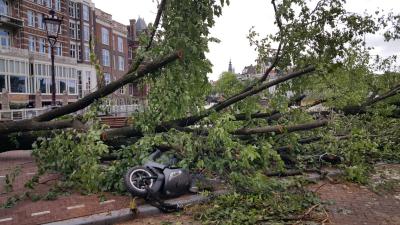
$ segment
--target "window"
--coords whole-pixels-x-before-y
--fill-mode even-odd
[[[27,12],[27,16],[28,22],[27,20],[28,26],[34,27],[34,25],[35,21],[34,16],[32,11],[28,10]]]
[[[45,27],[43,19],[43,14],[39,13],[37,15],[37,22],[38,28],[42,29],[46,28]]]
[[[131,47],[128,47],[128,59],[132,59],[133,58],[132,55],[133,57],[133,52]]]
[[[61,0],[55,0],[55,10],[57,11],[61,11]]]
[[[45,47],[46,43],[46,40],[44,38],[40,38],[39,41],[39,52],[41,53],[45,53],[46,51],[46,45]]]
[[[74,80],[69,80],[68,83],[68,93],[71,94],[76,94],[76,81]]]
[[[52,8],[52,1],[50,0],[44,0],[44,5],[49,8]]]
[[[125,61],[124,57],[120,56],[118,57],[118,61],[119,65],[118,63],[119,66],[118,67],[120,71],[124,71],[125,69],[124,65]]]
[[[83,20],[88,21],[89,21],[89,7],[86,5],[82,5],[83,9]]]
[[[84,48],[84,60],[86,61],[90,61],[90,50],[89,46],[85,45]]]
[[[76,34],[75,23],[71,22],[69,22],[70,37],[74,39],[76,39]]]
[[[86,90],[90,90],[91,88],[91,75],[90,71],[87,71],[86,73],[87,81],[86,86]]]
[[[108,50],[104,49],[103,48],[102,53],[103,66],[110,66],[110,55]]]
[[[6,64],[4,59],[0,59],[0,72],[6,72]]]
[[[120,94],[124,94],[124,87],[120,88],[120,92],[119,90]]]
[[[80,44],[78,44],[77,51],[78,49],[77,53],[78,51],[77,58],[80,60],[82,60],[82,48]]]
[[[81,13],[80,10],[81,12],[79,5],[76,5],[76,18],[79,19],[81,18],[80,13]]]
[[[6,89],[6,79],[5,75],[0,75],[0,92],[4,91],[2,90],[5,89]]]
[[[71,18],[75,18],[75,3],[71,1],[69,3],[69,15]]]
[[[0,30],[0,46],[5,47],[9,47],[11,46],[10,39],[10,34],[7,30],[1,29]]]
[[[70,57],[75,58],[76,58],[76,45],[74,44],[70,44]]]
[[[65,80],[59,80],[59,93],[62,94],[67,90],[67,85]]]
[[[9,8],[7,7],[9,6],[8,1],[4,0],[0,0],[0,15],[8,15]]]
[[[49,79],[43,78],[38,78],[38,88],[41,93],[48,93],[47,88],[48,84],[50,84]]]
[[[56,46],[56,53],[55,54],[59,56],[62,56],[62,44],[61,43],[57,43]]]
[[[90,35],[89,30],[89,26],[88,25],[84,25],[83,35],[84,41],[89,41]]]
[[[109,30],[103,27],[102,27],[101,31],[102,35],[102,43],[106,45],[109,45]]]
[[[14,93],[25,93],[27,92],[26,83],[26,77],[22,76],[10,76],[10,80],[11,92]]]
[[[104,78],[106,86],[107,85],[111,83],[111,75],[108,73],[104,73]]]
[[[118,42],[118,50],[119,52],[123,52],[123,39],[120,37],[119,36],[117,40]]]
[[[36,47],[35,38],[33,36],[29,36],[29,51],[33,52],[36,51]]]
[[[80,40],[81,38],[81,33],[80,24],[76,24],[77,32],[77,39]]]

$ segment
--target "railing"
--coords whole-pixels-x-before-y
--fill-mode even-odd
[[[0,121],[10,121],[29,119],[42,114],[51,110],[51,108],[26,108],[28,109],[5,110],[0,110]],[[129,116],[133,113],[142,111],[142,106],[136,104],[134,105],[104,105],[103,108],[104,113],[98,115],[101,116],[105,115],[114,116]],[[82,110],[72,114],[82,114],[86,111]]]
[[[106,115],[121,116],[129,116],[133,113],[142,111],[143,108],[139,105],[137,104],[133,104],[135,105],[108,105],[104,106],[104,110],[106,114]]]
[[[7,110],[0,110],[0,121],[7,121],[11,120],[13,121],[18,120],[29,119],[42,114],[50,110],[50,108],[27,108],[27,109]]]
[[[24,49],[7,46],[1,46],[0,44],[0,54],[28,58],[33,58],[31,59],[46,61],[50,61],[50,56],[48,53],[32,52],[28,51],[28,49]],[[66,64],[75,65],[77,64],[77,60],[74,58],[62,56],[55,56],[55,62],[58,63]]]
[[[0,54],[6,55],[4,54],[15,56],[24,57],[28,57],[29,55],[29,51],[27,49],[15,48],[16,47],[2,46],[0,44]]]

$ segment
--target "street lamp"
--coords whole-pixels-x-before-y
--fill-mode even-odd
[[[51,102],[52,107],[56,107],[56,88],[55,75],[55,71],[54,58],[55,60],[54,51],[55,45],[56,45],[59,33],[60,33],[61,25],[63,18],[58,18],[55,14],[54,8],[49,11],[50,16],[47,16],[43,19],[45,24],[47,35],[48,41],[50,45],[51,49],[51,74],[52,82],[51,86],[52,98],[52,104]]]

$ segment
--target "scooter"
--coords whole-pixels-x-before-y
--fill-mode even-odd
[[[176,162],[176,160],[172,160],[167,164],[163,164],[155,162],[162,154],[163,152],[157,149],[156,151],[149,156],[149,160],[142,166],[129,168],[124,177],[124,181],[127,189],[132,195],[145,198],[148,197],[149,193],[158,193],[165,197],[176,197],[189,192],[192,184],[192,177],[188,171],[181,168],[172,167]]]

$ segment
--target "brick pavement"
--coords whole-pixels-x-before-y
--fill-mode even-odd
[[[323,201],[327,201],[326,208],[328,211],[332,224],[343,225],[400,225],[400,198],[395,198],[400,194],[400,190],[397,190],[393,193],[383,195],[379,195],[371,191],[366,187],[348,183],[342,184],[335,184],[320,182],[320,183],[311,187],[311,190],[319,189],[317,192]]]
[[[28,199],[17,202],[16,205],[8,209],[0,209],[0,225],[23,225],[40,224],[68,219],[121,209],[128,208],[130,199],[128,196],[121,196],[113,195],[109,193],[104,193],[107,201],[101,202],[99,196],[95,195],[82,195],[75,192],[68,196],[59,196],[56,200],[50,201],[42,201],[34,202]],[[14,151],[0,154],[0,204],[3,204],[10,197],[21,194],[29,189],[24,188],[24,184],[34,175],[37,170],[33,159],[30,155],[30,151]],[[56,174],[49,174],[40,178],[40,183],[33,193],[40,194],[46,194],[59,176]],[[10,173],[16,166],[20,166],[21,170],[20,174],[16,179],[13,186],[14,190],[10,193],[5,193],[4,185],[5,183],[5,175]]]
[[[326,205],[332,224],[343,225],[400,225],[400,187],[389,194],[379,195],[371,191],[366,187],[348,183],[334,184],[321,182],[310,187],[311,190],[316,190],[323,201],[330,203]],[[97,195],[93,195],[85,196],[78,193],[74,193],[69,196],[62,196],[54,201],[45,201],[33,202],[30,200],[24,200],[19,202],[13,207],[9,209],[0,209],[0,225],[23,225],[40,224],[95,214],[124,208],[128,208],[130,198],[126,196],[115,196],[109,193],[104,193],[108,201],[101,203]],[[33,176],[37,169],[29,151],[14,151],[0,154],[0,204],[4,203],[8,198],[16,194],[25,192],[24,183]],[[16,165],[21,165],[21,173],[17,178],[14,185],[14,191],[11,193],[4,193],[4,176],[12,171]],[[49,174],[41,178],[40,182],[43,182],[35,190],[36,193],[45,194],[56,180],[58,174]],[[400,165],[392,167],[399,173],[396,174],[400,180]],[[375,176],[381,178],[383,175]]]

